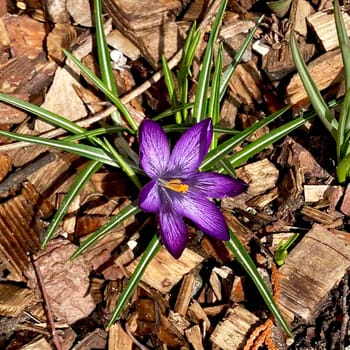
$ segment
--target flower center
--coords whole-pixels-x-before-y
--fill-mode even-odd
[[[176,192],[185,193],[188,191],[189,185],[185,184],[182,183],[180,179],[171,179],[166,183],[165,187],[172,190]]]

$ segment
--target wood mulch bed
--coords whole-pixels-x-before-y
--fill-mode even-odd
[[[34,146],[0,137],[0,348],[8,350],[21,349],[110,349],[114,350],[149,349],[344,349],[349,347],[349,297],[350,237],[348,233],[350,210],[350,187],[337,184],[335,173],[336,158],[335,145],[318,119],[314,119],[236,170],[237,175],[249,184],[249,190],[239,196],[222,200],[221,209],[273,291],[276,302],[296,335],[293,344],[274,322],[253,284],[223,242],[214,240],[189,226],[190,242],[181,259],[175,261],[163,247],[148,267],[135,293],[119,321],[107,330],[106,326],[120,294],[156,228],[154,218],[143,214],[133,217],[111,232],[74,262],[68,260],[80,242],[137,198],[137,193],[123,172],[105,168],[96,173],[70,208],[56,236],[43,251],[39,249],[45,230],[67,191],[86,161],[80,157],[41,146]],[[225,127],[244,128],[288,104],[293,105],[293,112],[253,135],[252,141],[308,109],[309,102],[295,69],[288,42],[291,31],[296,33],[302,54],[317,85],[329,100],[344,95],[341,55],[336,37],[331,1],[293,0],[289,10],[279,18],[271,12],[263,0],[229,1],[219,36],[225,48],[224,63],[227,65],[261,15],[267,16],[233,75],[222,107],[221,120]],[[89,0],[13,1],[0,0],[0,91],[39,105],[86,127],[102,125],[114,109],[80,74],[65,58],[61,49],[68,48],[91,69],[98,72]],[[160,71],[161,54],[167,56],[171,69],[178,64],[186,34],[193,21],[207,34],[221,0],[104,0],[105,28],[119,94],[137,123],[163,112],[170,105]],[[63,132],[23,112],[0,102],[0,129],[57,138]],[[272,260],[279,243],[295,235],[299,235],[283,265],[279,267]],[[194,86],[199,71],[206,35],[197,54],[193,75]],[[350,31],[350,17],[345,3],[344,19]],[[129,143],[137,153],[137,142],[132,139],[118,141]]]

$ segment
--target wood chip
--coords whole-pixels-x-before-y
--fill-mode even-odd
[[[39,54],[43,53],[43,45],[46,35],[45,24],[37,21],[33,19],[26,15],[16,16],[18,15],[5,15],[3,18],[4,23],[11,43],[10,46],[12,57],[26,56],[30,59],[36,58]]]
[[[290,137],[288,135],[283,142],[281,155],[278,160],[278,163],[284,166],[287,164],[291,167],[294,167],[301,170],[304,177],[309,178],[327,179],[331,179],[331,175],[318,163],[313,155],[299,143]]]
[[[107,333],[104,329],[97,328],[84,337],[84,339],[74,346],[74,350],[84,350],[101,349],[105,349],[107,345]]]
[[[140,57],[141,53],[138,47],[131,41],[120,31],[118,29],[114,29],[112,32],[107,35],[107,44],[117,50],[121,51],[124,55],[128,57],[132,60],[135,60]]]
[[[315,11],[309,2],[310,1],[304,0],[293,0],[292,3],[290,12],[289,19],[290,26],[289,31],[293,31],[304,37],[306,37],[307,33],[307,27],[306,18],[310,15],[315,12]]]
[[[39,249],[40,241],[40,234],[43,228],[41,225],[38,204],[41,199],[40,195],[30,183],[25,183],[23,186],[19,195],[0,204],[0,259],[10,273],[7,277],[9,280],[20,281],[24,281],[23,271],[28,267],[28,253],[34,253]],[[33,221],[34,216],[38,216],[36,220]]]
[[[78,248],[67,240],[57,239],[51,241],[36,259],[36,264],[40,269],[52,312],[55,318],[61,322],[72,324],[78,320],[88,316],[94,309],[96,305],[89,291],[89,279],[90,267],[86,262],[82,256],[79,257],[73,261],[69,259],[74,252]],[[34,272],[32,268],[27,270],[27,275],[29,279],[28,284],[31,288],[38,292],[37,280]]]
[[[200,327],[197,325],[194,326],[190,328],[185,331],[186,337],[188,341],[192,346],[194,350],[204,350],[202,339],[202,336]]]
[[[326,225],[330,225],[337,220],[337,218],[322,211],[309,206],[304,206],[301,210],[301,214],[313,221]],[[341,222],[338,224],[341,225]]]
[[[311,323],[319,313],[327,302],[327,298],[329,293],[340,281],[350,266],[350,259],[349,240],[331,232],[317,223],[305,236],[302,240],[289,254],[285,264],[279,269],[280,275],[279,283],[281,288],[279,301],[279,305],[287,321],[290,323],[296,318],[299,322]]]
[[[256,64],[252,61],[245,64],[238,64],[230,80],[229,85],[234,95],[236,95],[243,105],[251,105],[255,102],[261,102],[261,84],[262,82],[260,73],[257,68]]]
[[[341,212],[348,216],[350,216],[350,184],[348,184],[345,191],[343,200],[340,208]]]
[[[52,350],[52,348],[50,344],[44,337],[40,337],[35,339],[29,343],[21,347],[20,350],[39,350],[37,349],[44,350]]]
[[[46,10],[50,18],[53,23],[64,23],[69,22],[69,14],[66,7],[66,1],[60,0],[48,0],[46,4]]]
[[[328,200],[332,195],[335,191],[337,191],[341,188],[340,186],[320,185],[304,185],[304,194],[305,202],[308,203],[316,203],[322,201],[328,201]]]
[[[86,116],[87,114],[86,108],[76,92],[73,85],[79,85],[79,83],[71,74],[67,69],[58,67],[54,79],[49,91],[45,96],[45,100],[41,107],[49,110],[50,111],[67,118],[72,121],[80,119]],[[35,130],[38,132],[43,132],[54,128],[52,125],[40,120],[35,120]]]
[[[10,171],[12,167],[12,163],[10,158],[8,155],[4,154],[0,154],[0,183],[5,178]]]
[[[285,77],[289,74],[295,70],[295,65],[294,60],[292,56],[291,49],[289,45],[286,44],[277,49],[270,49],[268,53],[262,57],[262,68],[267,74],[269,78],[273,81],[278,81]],[[304,62],[308,62],[312,58],[315,53],[315,45],[307,43],[304,40],[299,43],[299,49],[303,58]]]
[[[254,195],[262,194],[268,190],[274,188],[276,185],[279,174],[277,169],[274,164],[267,159],[263,159],[263,160],[253,163],[244,166],[237,169],[237,173],[238,177],[245,181],[249,186],[247,192]]]
[[[203,257],[202,257],[189,249],[185,249],[180,259],[175,259],[167,252],[166,248],[162,247],[155,257],[152,260],[145,272],[141,280],[160,292],[164,294],[169,292],[181,279],[184,275],[188,273],[196,267],[203,261]],[[140,259],[140,257],[127,267],[127,271],[131,274],[135,269]]]
[[[321,91],[330,86],[343,80],[343,64],[340,51],[336,50],[330,51],[320,56],[308,64],[308,70],[318,89]],[[298,74],[295,74],[292,78],[286,89],[287,101],[288,104],[295,105],[302,107],[309,105],[309,99]]]
[[[89,1],[90,0],[67,0],[66,3],[66,7],[68,12],[71,16],[76,24],[87,27],[91,27],[92,25],[92,16],[91,5]]]
[[[319,11],[307,17],[307,21],[310,26],[317,37],[318,41],[322,46],[325,51],[329,51],[339,46],[334,17],[333,11],[329,9],[325,11]],[[346,12],[342,12],[342,15],[348,35],[350,37],[350,15]]]
[[[190,305],[188,311],[188,318],[197,324],[199,324],[203,325],[203,327],[207,332],[211,328],[211,324],[209,319],[202,307],[196,300],[193,300]]]
[[[258,319],[256,316],[241,306],[236,306],[229,309],[226,314],[224,320],[219,323],[214,330],[210,338],[212,342],[218,346],[223,350],[239,349],[247,338],[247,334],[254,324],[257,323]]]
[[[123,329],[119,323],[116,323],[109,328],[108,343],[108,349],[111,350],[132,350],[133,348],[133,341],[129,336]]]
[[[29,289],[21,287],[11,284],[0,284],[0,315],[7,317],[16,317],[30,304],[34,301],[34,296],[33,292]]]
[[[62,63],[66,57],[62,49],[69,49],[72,43],[77,37],[76,29],[68,23],[59,23],[54,26],[52,31],[48,34],[46,40],[46,44],[48,52],[49,57],[50,57],[56,61]]]
[[[190,303],[191,299],[193,295],[194,287],[196,280],[195,274],[191,273],[185,276],[184,276],[176,301],[174,308],[175,312],[183,316],[185,316],[187,312],[187,309]]]

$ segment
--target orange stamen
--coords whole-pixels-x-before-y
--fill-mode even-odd
[[[166,185],[166,188],[170,189],[176,192],[185,193],[188,191],[189,185],[185,184],[182,183],[181,180],[177,179],[172,179],[168,181]]]

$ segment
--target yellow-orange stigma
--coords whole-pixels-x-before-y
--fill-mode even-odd
[[[168,181],[165,187],[172,190],[176,192],[185,193],[188,191],[189,185],[185,184],[182,183],[181,180],[177,179],[172,179]]]

